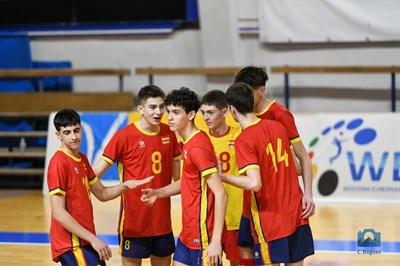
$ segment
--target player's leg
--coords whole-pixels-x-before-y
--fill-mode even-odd
[[[251,234],[250,223],[250,219],[244,216],[241,217],[241,218],[239,230],[238,235],[237,245],[239,246],[239,250],[240,256],[238,265],[241,266],[254,266],[254,262],[253,239]]]
[[[141,257],[140,259],[135,258],[131,258],[123,256],[121,256],[122,265],[125,266],[140,266],[142,265],[142,261]]]
[[[172,232],[169,233],[164,235],[152,237],[151,240],[152,243],[150,252],[151,256],[150,258],[151,260],[151,265],[156,266],[169,266],[171,263],[171,255],[174,253],[175,249],[175,241],[174,236]]]

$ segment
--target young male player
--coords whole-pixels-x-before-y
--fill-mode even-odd
[[[238,175],[238,172],[234,147],[235,141],[241,132],[241,128],[229,126],[226,121],[226,116],[228,113],[228,108],[224,91],[216,90],[211,90],[202,97],[200,109],[204,120],[208,128],[207,133],[214,147],[214,150],[222,168],[222,172],[231,175]],[[228,196],[227,210],[225,216],[225,220],[227,228],[227,236],[224,242],[224,250],[226,257],[230,262],[231,266],[237,266],[240,258],[240,251],[237,242],[240,219],[242,214],[243,196],[243,190],[234,186],[224,183],[224,186]]]
[[[173,260],[173,265],[219,265],[222,261],[222,247],[225,215],[227,200],[227,196],[217,171],[217,163],[212,144],[206,134],[195,126],[194,119],[200,104],[196,94],[187,88],[181,88],[168,94],[165,100],[168,116],[168,123],[171,129],[177,132],[183,138],[182,155],[182,165],[181,180],[166,187],[154,190],[150,189],[143,189],[143,201],[151,206],[157,198],[162,198],[181,193],[182,212],[182,231],[179,236]]]
[[[97,176],[101,177],[114,163],[118,163],[119,173],[121,182],[128,180],[140,180],[147,176],[154,175],[154,179],[146,187],[159,188],[170,184],[172,179],[179,180],[179,162],[180,152],[175,133],[169,129],[168,125],[160,122],[165,110],[164,93],[159,87],[152,85],[141,88],[138,94],[138,111],[141,115],[140,119],[117,132],[111,139],[104,150],[102,158],[95,166],[94,170]],[[156,202],[154,208],[149,208],[140,200],[142,193],[138,191],[130,191],[121,197],[120,216],[118,229],[120,245],[120,252],[122,256],[122,266],[140,266],[143,258],[150,258],[152,266],[166,266],[171,264],[171,255],[175,249],[175,243],[171,224],[170,199],[166,198]]]
[[[247,66],[238,72],[235,77],[235,82],[244,82],[251,86],[253,90],[254,100],[253,110],[257,117],[264,119],[276,120],[282,124],[286,129],[295,154],[301,165],[301,174],[303,179],[304,191],[304,195],[302,200],[303,212],[302,214],[305,219],[311,216],[315,213],[315,205],[313,200],[312,185],[312,165],[311,160],[303,144],[297,129],[293,115],[289,110],[279,103],[273,100],[268,99],[265,97],[266,89],[266,83],[268,80],[268,74],[261,68],[253,66]]]
[[[147,178],[138,181],[134,180],[126,181],[119,185],[111,187],[104,187],[94,173],[85,155],[79,151],[82,138],[82,130],[80,116],[74,109],[63,109],[56,114],[53,122],[56,129],[56,136],[61,142],[61,146],[53,156],[50,161],[48,169],[48,184],[52,214],[50,232],[50,237],[52,257],[55,262],[60,261],[62,265],[86,265],[90,266],[105,265],[105,261],[112,257],[111,248],[96,236],[93,220],[93,210],[91,202],[91,192],[102,202],[116,198],[128,189],[133,189],[142,184],[149,182],[152,178]]]
[[[283,263],[287,265],[303,265],[304,258],[314,253],[313,240],[308,219],[303,217],[303,211],[302,202],[303,194],[297,179],[297,173],[292,156],[287,130],[279,123],[275,121],[257,118],[253,111],[253,90],[248,84],[240,82],[230,86],[226,93],[227,102],[234,119],[239,122],[243,130],[241,134],[236,140],[235,149],[239,171],[242,177],[222,174],[223,181],[246,190],[249,196],[244,198],[244,204],[250,206],[251,224],[254,246],[254,261],[256,265],[269,265]]]
[[[315,206],[312,193],[312,165],[310,159],[298,133],[294,118],[291,112],[282,105],[273,100],[269,100],[264,96],[266,92],[266,83],[268,79],[267,73],[261,68],[253,66],[247,66],[239,71],[235,77],[235,82],[244,82],[252,87],[253,91],[254,103],[253,110],[257,117],[264,119],[275,120],[281,123],[286,129],[291,143],[293,147],[292,153],[294,154],[296,168],[298,175],[302,175],[304,191],[304,195],[302,201],[303,212],[302,214],[305,219],[313,215],[315,211]],[[243,214],[240,224],[241,237],[238,241],[238,244],[241,248],[241,256],[246,260],[251,262],[252,252],[251,237],[249,227],[249,211],[244,205]]]

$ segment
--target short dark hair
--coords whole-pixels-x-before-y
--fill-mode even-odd
[[[157,86],[153,85],[149,85],[142,87],[139,91],[138,96],[138,100],[139,104],[144,104],[147,99],[150,98],[155,98],[160,97],[164,99],[165,98],[165,94],[163,90]]]
[[[202,97],[200,104],[201,105],[207,105],[214,106],[221,110],[224,108],[227,108],[227,104],[225,92],[224,92],[220,90],[212,90],[208,92]]]
[[[253,111],[254,100],[253,95],[253,89],[246,83],[242,82],[238,82],[233,84],[227,89],[226,96],[227,101],[228,105],[230,105],[234,106],[239,113],[243,114],[252,113]]]
[[[81,121],[80,116],[75,110],[68,108],[66,108],[59,111],[58,111],[53,120],[53,123],[57,131],[60,131],[61,127],[65,127],[77,125],[81,125]]]
[[[263,68],[252,66],[248,66],[243,68],[235,75],[235,83],[238,82],[243,82],[249,84],[253,89],[257,89],[258,87],[265,86],[265,85],[268,80],[268,76],[266,72],[265,72]]]
[[[193,111],[197,112],[200,107],[200,102],[196,93],[185,87],[181,87],[180,89],[174,90],[167,95],[165,99],[165,102],[166,106],[172,105],[175,106],[180,106],[184,109],[186,113]]]

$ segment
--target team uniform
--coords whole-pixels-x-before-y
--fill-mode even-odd
[[[245,200],[244,204],[250,206],[251,224],[251,229],[253,237],[255,256],[255,263],[258,265],[276,263],[292,263],[297,262],[314,253],[313,242],[308,220],[302,218],[302,198],[303,194],[298,182],[296,169],[294,165],[286,130],[279,122],[262,119],[258,119],[245,128],[240,136],[236,139],[235,150],[240,174],[245,174],[248,169],[260,169],[262,187],[259,192],[249,191],[250,203]],[[276,195],[282,195],[279,199]]]
[[[274,120],[280,122],[286,129],[291,144],[293,144],[301,141],[295,122],[294,118],[291,112],[285,107],[281,104],[273,100],[272,100],[268,106],[262,111],[258,113],[255,113],[258,118],[270,120]],[[249,228],[250,224],[249,217],[250,219],[250,213],[249,206],[243,206],[243,216],[241,219],[240,232],[239,234],[238,245],[244,247],[249,247],[253,246]],[[245,192],[244,196],[248,202],[249,193]]]
[[[212,238],[214,223],[214,195],[206,183],[206,176],[218,171],[216,165],[217,165],[213,147],[211,142],[205,132],[198,130],[191,135],[183,144],[182,148],[181,183],[182,223],[183,227],[179,237],[173,260],[189,265],[205,265],[206,261],[201,259],[209,244]]]
[[[166,124],[160,123],[158,131],[153,133],[147,132],[141,129],[137,122],[135,122],[120,130],[114,135],[105,148],[102,159],[111,164],[118,163],[119,178],[121,183],[127,180],[140,180],[154,175],[154,179],[143,187],[156,189],[167,185],[171,183],[173,168],[173,160],[178,160],[180,156],[180,152],[175,133],[171,131]],[[128,190],[121,196],[119,225],[118,229],[120,244],[120,255],[133,258],[147,258],[151,255],[163,257],[173,253],[175,246],[171,223],[170,206],[170,199],[168,198],[157,200],[152,208],[150,208],[140,200],[142,194],[141,190]]]
[[[224,251],[228,260],[239,260],[239,248],[237,245],[237,240],[240,221],[242,213],[243,197],[243,190],[237,187],[224,183],[223,183],[228,196],[228,200],[225,218],[226,226],[228,231],[227,232],[226,239],[224,243]],[[226,134],[219,136],[215,136],[209,130],[207,133],[213,145],[215,153],[221,165],[223,173],[231,175],[239,176],[234,147],[236,138],[239,136],[242,131],[240,127],[233,127],[229,126]]]
[[[65,197],[65,205],[68,212],[78,223],[92,233],[96,234],[93,219],[93,210],[91,200],[90,186],[98,181],[89,163],[87,158],[83,153],[79,152],[79,158],[74,157],[63,150],[59,148],[50,161],[48,169],[48,173],[47,177],[50,196],[60,194]],[[55,262],[61,261],[62,265],[105,265],[104,261],[100,260],[98,253],[92,248],[89,242],[68,231],[52,216],[51,220],[50,235],[52,258]]]

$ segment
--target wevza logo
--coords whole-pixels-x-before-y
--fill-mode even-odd
[[[333,168],[335,161],[344,155],[348,164],[350,173],[353,181],[357,182],[362,180],[362,178],[369,175],[372,181],[380,181],[382,177],[386,165],[389,160],[393,160],[393,181],[400,181],[400,176],[399,172],[400,164],[400,151],[393,152],[392,159],[389,151],[372,151],[371,145],[376,140],[378,133],[374,128],[365,126],[363,118],[356,118],[348,121],[344,120],[340,120],[328,126],[321,131],[320,135],[313,138],[309,145],[309,155],[312,160],[320,144],[333,145],[331,154],[326,154],[328,162],[330,168],[321,174],[318,171],[318,166],[313,160],[313,178],[320,176],[317,186],[319,193],[324,196],[328,196],[334,193],[338,186],[339,180],[338,174]],[[363,150],[353,151],[345,148],[348,144],[353,144],[364,147]]]

